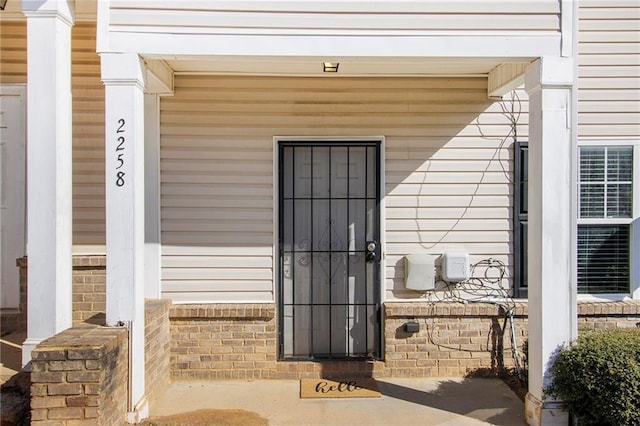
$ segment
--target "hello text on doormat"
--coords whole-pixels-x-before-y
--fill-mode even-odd
[[[345,379],[339,381],[324,379],[302,379],[300,382],[300,398],[377,398],[381,397],[376,380],[367,378]]]

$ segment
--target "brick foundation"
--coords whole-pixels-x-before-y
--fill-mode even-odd
[[[459,303],[441,302],[437,303],[385,303],[385,322],[384,331],[385,353],[385,365],[390,377],[435,377],[439,376],[458,377],[481,374],[500,374],[504,369],[515,366],[512,355],[511,332],[510,323],[506,321],[503,309],[493,304],[479,303]],[[516,333],[516,345],[521,346],[526,336],[526,304],[517,304],[514,313],[514,322]],[[419,331],[415,333],[407,333],[404,325],[409,322],[418,323]]]
[[[196,379],[290,379],[332,377],[459,377],[474,375],[498,375],[515,366],[510,322],[506,321],[503,308],[490,303],[418,302],[398,302],[384,304],[384,361],[337,361],[325,362],[277,361],[277,329],[275,315],[275,304],[253,305],[234,304],[230,305],[174,305],[171,309],[171,378],[175,380]],[[600,328],[633,327],[640,323],[640,301],[623,302],[579,302],[579,326]],[[514,326],[518,355],[527,336],[527,303],[515,304],[514,315]],[[418,323],[419,332],[407,333],[404,326],[408,322]]]
[[[213,304],[209,305],[176,305],[171,308],[171,379],[259,379],[276,378],[277,332],[274,304],[250,304],[244,305]]]
[[[31,395],[31,424],[124,425],[127,408],[127,367],[128,363],[127,332],[125,328],[109,328],[83,324],[60,333],[38,345],[32,352]]]
[[[94,256],[72,256],[72,280],[72,320],[74,325],[86,322],[105,326],[106,298],[106,256],[102,255]],[[27,314],[27,267],[28,259],[26,257],[16,260],[20,271],[20,313],[18,324],[19,330],[26,330]]]
[[[170,330],[169,315],[171,302],[167,300],[146,300],[145,305],[145,392],[148,399],[153,400],[163,392],[170,382]]]
[[[106,299],[106,256],[73,256],[73,287],[72,291],[73,311],[72,315],[73,325],[78,324],[83,322],[87,322],[99,325],[105,325]]]
[[[585,328],[627,328],[640,327],[640,301],[634,300],[635,301],[612,302],[580,302],[578,305],[578,327],[582,329]]]

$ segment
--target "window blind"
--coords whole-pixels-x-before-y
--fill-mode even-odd
[[[583,293],[613,293],[629,291],[629,271],[630,267],[629,250],[629,225],[606,225],[578,225],[578,251],[577,255],[578,271],[578,292]]]

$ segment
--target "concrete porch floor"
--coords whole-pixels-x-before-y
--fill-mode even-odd
[[[0,334],[0,384],[4,383],[21,370],[22,354],[22,344],[26,337],[26,333],[23,331],[15,331],[17,332],[5,333]]]
[[[209,409],[244,410],[255,413],[268,420],[269,425],[478,425],[486,424],[503,425],[525,425],[523,402],[500,379],[460,378],[416,379],[378,379],[381,398],[338,399],[299,399],[300,382],[293,380],[235,381],[189,381],[172,383],[160,397],[150,403],[151,420],[158,417]]]

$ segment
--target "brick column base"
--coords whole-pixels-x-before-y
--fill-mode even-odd
[[[64,331],[42,342],[32,351],[31,396],[31,424],[52,424],[121,425],[125,423],[127,408],[128,347],[127,330],[123,328],[108,328],[85,324]]]

